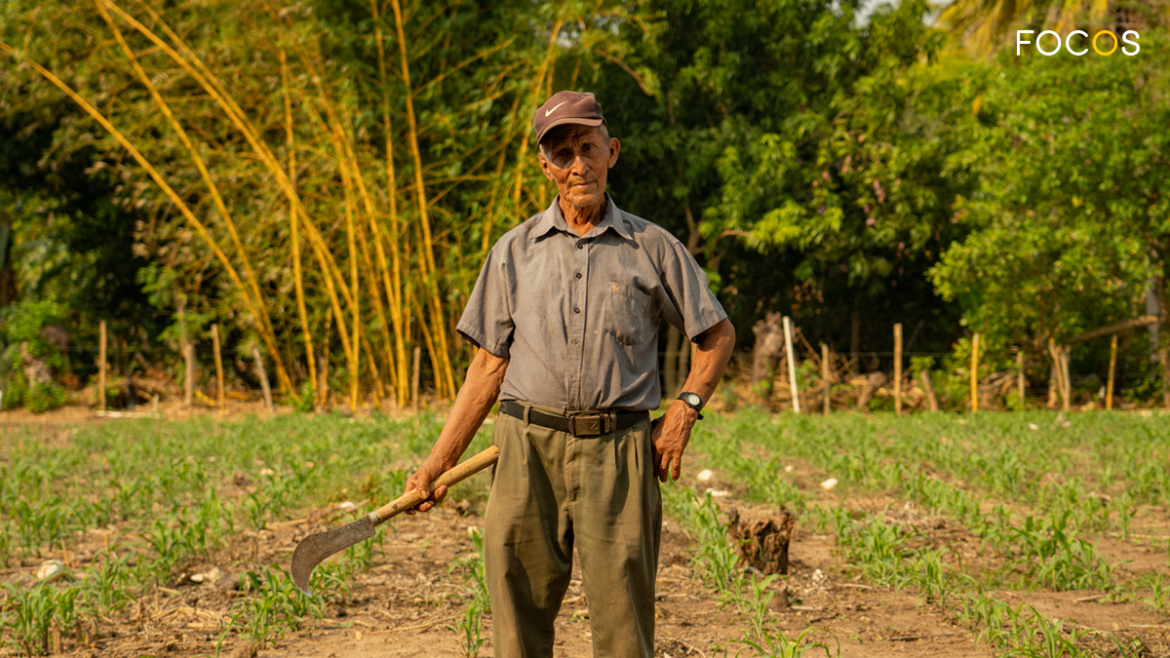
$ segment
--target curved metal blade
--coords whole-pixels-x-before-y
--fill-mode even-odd
[[[328,557],[373,536],[375,532],[375,527],[368,515],[342,527],[310,535],[304,538],[297,546],[293,553],[290,570],[295,585],[304,593],[311,596],[309,585],[311,574],[318,564]]]

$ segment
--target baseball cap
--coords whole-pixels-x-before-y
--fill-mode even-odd
[[[596,127],[605,123],[601,108],[594,94],[590,92],[560,91],[547,100],[535,113],[533,122],[538,144],[550,129],[563,124],[579,124]]]

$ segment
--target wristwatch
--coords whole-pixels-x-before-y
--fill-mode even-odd
[[[702,398],[696,393],[683,391],[677,398],[682,401],[697,412],[699,421],[703,419],[701,412],[703,405]]]

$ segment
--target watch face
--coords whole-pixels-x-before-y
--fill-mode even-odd
[[[698,394],[692,393],[686,393],[681,396],[684,401],[690,406],[697,409],[701,407],[702,402],[701,398]]]

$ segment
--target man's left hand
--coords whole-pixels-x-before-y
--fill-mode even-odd
[[[666,413],[652,422],[651,435],[655,474],[662,482],[666,482],[668,478],[677,481],[681,475],[682,457],[688,443],[690,434],[699,413],[681,401],[677,400],[668,409]]]

